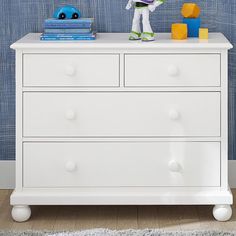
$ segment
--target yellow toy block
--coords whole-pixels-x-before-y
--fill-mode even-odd
[[[177,24],[172,24],[172,39],[177,40],[183,40],[187,39],[188,32],[187,25],[188,24],[179,23],[175,23]]]
[[[200,14],[201,10],[199,6],[195,3],[184,3],[182,8],[181,12],[184,18],[198,18]]]
[[[208,28],[200,28],[199,31],[199,39],[209,39],[209,32]]]

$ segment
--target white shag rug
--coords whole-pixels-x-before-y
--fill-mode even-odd
[[[153,230],[149,229],[145,230],[132,230],[114,231],[106,229],[92,229],[94,230],[89,230],[74,232],[40,232],[30,231],[22,232],[4,231],[0,231],[0,236],[232,236],[236,236],[236,232],[232,232],[210,231],[184,231],[168,232],[157,230]]]

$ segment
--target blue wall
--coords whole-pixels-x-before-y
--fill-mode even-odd
[[[0,0],[0,160],[15,160],[15,111],[15,99],[14,52],[9,49],[9,45],[29,32],[42,32],[42,24],[44,19],[50,17],[56,7],[63,4],[72,4],[79,7],[85,17],[95,17],[98,31],[103,32],[129,32],[132,16],[132,11],[126,11],[125,6],[128,0],[70,0],[66,1],[60,0]],[[196,2],[202,7],[202,17],[203,25],[210,28],[210,31],[219,31],[224,33],[236,47],[236,0],[197,0]],[[152,16],[152,22],[154,30],[160,32],[169,32],[171,23],[181,21],[180,9],[184,1],[180,0],[167,0],[167,3],[159,8]],[[236,49],[232,49],[230,53],[229,69],[230,81],[230,144],[229,149],[230,159],[236,159],[236,128],[235,123],[236,111],[236,107],[234,103],[236,96]]]

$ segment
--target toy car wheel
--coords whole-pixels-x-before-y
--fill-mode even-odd
[[[59,15],[59,19],[65,19],[66,17],[65,13],[60,13]]]
[[[72,19],[78,19],[79,17],[78,13],[74,13],[72,16]]]

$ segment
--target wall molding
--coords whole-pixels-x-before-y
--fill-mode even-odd
[[[236,160],[230,160],[229,163],[229,184],[231,188],[236,188]]]
[[[13,189],[15,184],[15,161],[0,161],[0,189]],[[230,160],[229,163],[229,183],[231,188],[236,188],[236,160]]]
[[[15,161],[0,161],[0,189],[13,189],[15,185]]]

